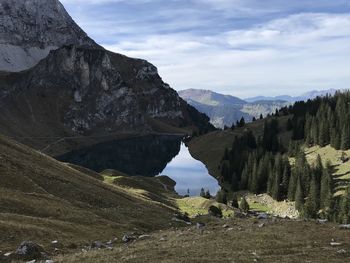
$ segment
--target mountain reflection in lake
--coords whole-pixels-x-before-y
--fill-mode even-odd
[[[188,191],[191,196],[198,196],[202,187],[206,190],[209,190],[212,195],[215,195],[220,188],[218,184],[217,180],[208,173],[207,169],[203,163],[199,161],[194,159],[189,152],[188,148],[182,143],[180,151],[176,157],[172,160],[160,174],[161,175],[166,175],[173,179],[176,183],[175,189],[178,193],[182,195],[186,195]]]
[[[100,172],[106,169],[114,169],[125,173],[132,176],[140,175],[145,176],[167,175],[176,182],[175,190],[182,195],[186,195],[189,188],[191,197],[199,194],[202,187],[213,195],[218,191],[219,186],[215,178],[209,175],[207,169],[201,162],[194,159],[190,154],[186,146],[181,141],[181,137],[177,136],[157,135],[147,135],[138,137],[100,143],[95,145],[70,152],[56,158],[61,161],[78,165]]]

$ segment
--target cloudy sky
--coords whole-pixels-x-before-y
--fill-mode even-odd
[[[285,94],[296,95],[313,89],[350,88],[350,0],[196,0],[61,0],[76,22],[93,38],[107,49],[133,57],[146,59],[158,67],[161,77],[176,90],[191,88],[208,89],[245,98],[257,95],[278,95]]]

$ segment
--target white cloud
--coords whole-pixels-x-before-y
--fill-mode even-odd
[[[175,89],[194,88],[205,88],[241,96],[247,96],[265,93],[278,94],[284,93],[297,94],[309,89],[336,88],[348,88],[344,85],[350,81],[350,44],[350,15],[308,14],[291,15],[282,19],[277,19],[258,26],[254,26],[245,30],[235,30],[216,35],[206,36],[196,36],[189,34],[178,34],[145,36],[131,40],[118,42],[114,45],[104,45],[108,49],[134,57],[146,58],[156,65],[165,81],[169,82]]]

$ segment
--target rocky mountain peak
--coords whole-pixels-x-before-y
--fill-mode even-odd
[[[92,47],[99,47],[92,39],[90,39],[87,35],[73,20],[66,11],[63,5],[57,0],[1,0],[0,5],[0,71],[5,71],[14,72],[27,69],[33,66],[48,55],[49,51],[56,49],[64,45],[86,45]]]

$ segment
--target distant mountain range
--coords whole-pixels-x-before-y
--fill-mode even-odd
[[[261,96],[254,97],[243,99],[247,102],[266,101],[270,101],[281,100],[289,102],[304,101],[309,99],[313,99],[319,96],[334,95],[337,90],[335,89],[329,89],[327,90],[323,90],[321,91],[315,90],[308,92],[301,94],[303,95],[298,96],[282,95],[273,97]]]
[[[217,93],[210,90],[192,89],[186,89],[178,92],[180,96],[199,111],[207,114],[210,118],[212,124],[218,128],[223,128],[225,125],[228,126],[244,117],[246,121],[251,121],[253,117],[258,118],[262,114],[264,116],[275,111],[275,110],[291,104],[297,101],[302,101],[315,98],[318,96],[333,95],[337,91],[334,89],[319,91],[314,90],[303,94],[299,96],[294,96],[284,95],[272,97],[264,96],[260,96],[244,99],[244,100],[234,96]]]

